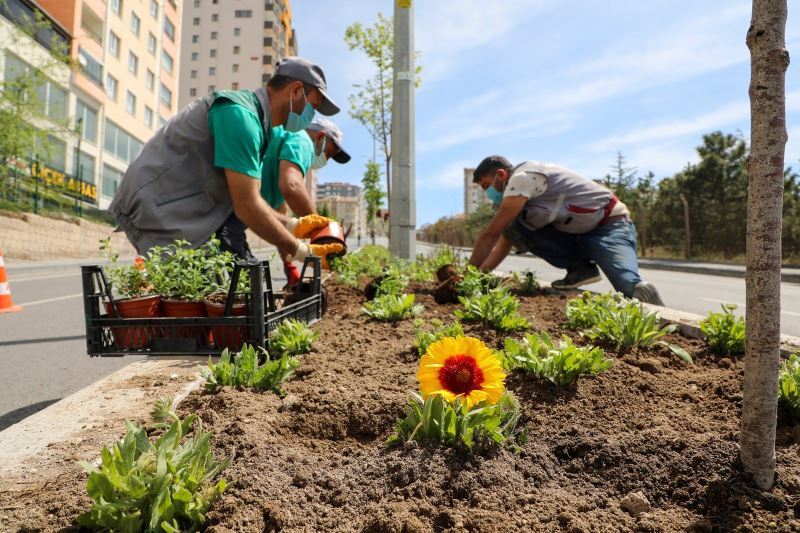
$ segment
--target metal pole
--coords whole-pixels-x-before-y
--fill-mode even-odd
[[[77,147],[76,170],[75,175],[78,181],[76,194],[74,195],[75,201],[74,210],[80,218],[80,209],[79,196],[81,188],[82,175],[81,148],[83,117],[78,117],[76,124],[76,131],[78,135]]]
[[[415,245],[416,241],[415,168],[415,86],[414,33],[412,0],[395,0],[394,15],[394,52],[392,126],[391,138],[392,156],[392,188],[390,200],[390,250],[396,256],[408,259],[414,259],[416,255]]]

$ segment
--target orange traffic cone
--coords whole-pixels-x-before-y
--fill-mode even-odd
[[[11,312],[17,312],[22,311],[23,307],[13,305],[13,303],[3,258],[1,250],[0,252],[0,314]]]

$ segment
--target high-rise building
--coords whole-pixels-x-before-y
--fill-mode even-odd
[[[327,207],[332,217],[339,221],[346,229],[352,224],[351,236],[355,237],[360,234],[363,238],[367,234],[366,227],[366,206],[360,186],[342,182],[326,182],[317,184],[316,202],[318,211]]]
[[[86,203],[102,208],[108,206],[129,163],[159,126],[176,112],[180,41],[180,4],[175,0],[5,0],[0,10],[1,22],[18,27],[27,25],[38,11],[53,29],[49,31],[65,44],[69,56],[80,67],[71,73],[49,72],[50,80],[44,85],[48,100],[59,104],[58,120],[68,125],[49,139],[55,148],[41,167],[52,182],[78,183],[75,193]],[[47,62],[43,54],[52,52],[45,39],[29,39],[12,50],[6,49],[2,55],[4,79],[21,69],[36,68]],[[81,135],[70,133],[78,130],[79,118]]]
[[[474,213],[483,205],[492,205],[486,194],[478,183],[473,183],[473,178],[474,168],[464,168],[464,213],[467,215]]]
[[[291,9],[289,0],[266,1],[262,0],[184,0],[183,13],[183,26],[185,35],[181,55],[181,77],[179,102],[181,107],[197,98],[219,89],[254,89],[263,85],[270,79],[277,61],[286,56],[297,55],[297,39],[291,24]]]

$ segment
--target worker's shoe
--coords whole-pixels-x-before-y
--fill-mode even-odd
[[[578,267],[567,269],[567,274],[565,278],[552,282],[551,286],[555,289],[562,290],[573,289],[580,286],[596,282],[601,280],[599,269],[594,263],[585,263]]]
[[[633,297],[642,302],[661,306],[665,305],[654,285],[645,281],[641,281],[634,286]]]

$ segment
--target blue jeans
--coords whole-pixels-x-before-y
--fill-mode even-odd
[[[531,230],[517,219],[505,230],[504,235],[520,252],[530,252],[556,267],[570,270],[589,263],[596,263],[605,274],[615,289],[627,297],[632,297],[635,285],[641,281],[638,271],[636,247],[637,238],[635,226],[626,218],[604,224],[585,234],[572,234],[559,231],[550,224],[538,230]]]

